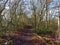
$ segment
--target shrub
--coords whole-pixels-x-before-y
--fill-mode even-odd
[[[55,41],[59,44],[60,44],[60,38],[57,39],[59,40]]]
[[[33,32],[37,33],[38,34],[52,34],[53,33],[52,30],[50,30],[46,28],[38,29],[37,27],[36,31],[33,27]]]

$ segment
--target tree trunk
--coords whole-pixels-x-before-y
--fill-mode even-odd
[[[59,37],[60,39],[60,15],[58,18],[58,25]]]
[[[60,13],[59,9],[60,5],[60,0],[58,0],[58,26],[59,36],[58,34],[59,37],[57,38],[60,38]]]

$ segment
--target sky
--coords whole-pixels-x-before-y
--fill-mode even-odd
[[[52,0],[54,1],[50,4],[49,8],[50,6],[50,9],[58,4],[57,3],[58,0]],[[8,9],[10,8],[6,5],[6,7],[4,8]],[[28,1],[28,4],[30,0],[25,0]],[[37,2],[36,0],[34,1]],[[14,0],[10,0],[12,1]],[[1,2],[0,1],[0,3],[1,3]]]
[[[53,0],[53,1],[50,5],[50,10],[53,6],[54,8],[57,4],[58,6],[58,0]]]
[[[54,11],[52,8],[53,7],[55,7],[59,3],[57,3],[58,0],[53,0],[53,2],[50,4],[49,9]],[[30,5],[27,6],[27,5],[25,9],[27,9],[28,13],[32,13],[29,11],[29,9],[26,8],[29,8],[30,7]],[[6,7],[4,8],[9,9],[8,5],[6,5]],[[30,0],[26,0],[28,3],[27,4],[29,4],[29,2]],[[36,4],[37,0],[34,0],[35,3]],[[10,1],[13,1],[13,0]],[[8,3],[7,4],[8,4]],[[26,12],[26,11],[25,11]],[[56,11],[55,12],[56,12]]]
[[[53,0],[53,1],[50,5],[49,7],[50,9],[58,4],[57,3],[58,0]],[[8,9],[10,8],[6,5],[6,7],[4,8]],[[29,1],[31,0],[26,0],[28,3],[29,5]],[[37,2],[36,0],[34,1]],[[35,4],[36,4],[36,3],[35,2]]]
[[[51,8],[54,7],[58,5],[58,0],[53,0],[53,1],[50,6],[50,10],[55,14],[53,15],[57,15],[58,13],[58,9],[56,8]]]

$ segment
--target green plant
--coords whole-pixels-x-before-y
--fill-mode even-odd
[[[58,38],[59,39],[55,42],[59,44],[60,44],[60,38]]]
[[[38,34],[52,34],[53,33],[52,30],[48,29],[50,28],[41,27],[40,28],[36,28],[36,31],[34,27],[33,29],[33,33],[34,32]]]

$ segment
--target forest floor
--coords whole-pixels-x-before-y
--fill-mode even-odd
[[[55,43],[55,39],[50,37],[46,37],[44,35],[43,37],[38,35],[33,32],[32,31],[30,26],[27,26],[21,29],[18,29],[15,31],[10,32],[9,34],[5,34],[1,36],[2,38],[0,41],[0,45],[60,45],[60,44]]]

